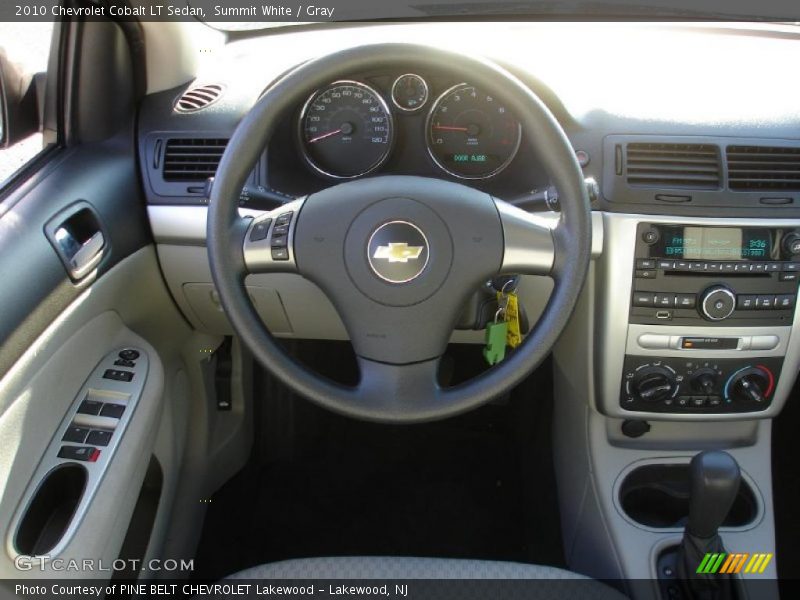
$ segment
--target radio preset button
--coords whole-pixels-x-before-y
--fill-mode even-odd
[[[736,269],[736,263],[729,262],[725,262],[720,264],[720,270],[723,272],[734,272]]]
[[[780,263],[776,262],[769,262],[771,263],[766,263],[765,268],[766,272],[776,272],[780,270]]]
[[[782,266],[782,270],[785,271],[796,271],[800,270],[800,263],[794,262],[789,262],[787,263],[783,263]]]
[[[739,273],[744,272],[750,272],[751,270],[751,264],[749,263],[737,263],[735,266],[735,272]]]
[[[788,294],[783,295],[776,295],[775,300],[775,309],[789,309],[793,308],[795,303],[795,299],[794,295]]]
[[[718,272],[721,270],[721,263],[707,263],[707,271]]]
[[[660,260],[658,261],[657,262],[657,268],[659,269],[666,270],[670,270],[674,269],[674,261],[668,260]]]

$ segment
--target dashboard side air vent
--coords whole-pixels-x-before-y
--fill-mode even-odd
[[[721,181],[719,147],[711,144],[667,143],[637,143],[627,143],[626,150],[625,175],[629,185],[634,186],[661,188],[672,188],[706,190],[719,189]]]
[[[228,141],[222,138],[189,138],[181,139],[173,138],[167,140],[163,162],[163,180],[174,182],[203,182],[208,178],[214,176]]]
[[[181,113],[193,113],[208,107],[220,99],[224,90],[223,86],[218,84],[208,84],[187,90],[175,103],[175,111]]]
[[[728,173],[728,187],[732,190],[750,191],[755,190],[800,190],[800,147],[780,147],[732,145],[727,147],[726,154]]]

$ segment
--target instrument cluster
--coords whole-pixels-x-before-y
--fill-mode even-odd
[[[467,82],[453,82],[441,77],[430,78],[411,71],[390,77],[380,76],[337,80],[311,94],[296,117],[296,144],[308,168],[317,175],[330,180],[352,179],[374,173],[411,148],[424,147],[426,157],[432,168],[431,176],[444,175],[463,180],[487,180],[503,172],[512,162],[519,151],[522,135],[519,121],[492,90],[482,89]]]

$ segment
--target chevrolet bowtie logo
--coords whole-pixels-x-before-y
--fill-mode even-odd
[[[405,242],[400,243],[390,243],[387,245],[377,247],[372,258],[388,260],[391,263],[406,263],[410,260],[414,260],[418,259],[424,249],[424,246],[410,246]]]

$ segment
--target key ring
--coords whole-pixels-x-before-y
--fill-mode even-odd
[[[494,323],[498,323],[499,321],[499,315],[506,312],[506,308],[505,307],[501,307],[496,311],[494,319]]]

